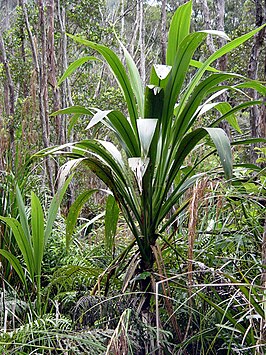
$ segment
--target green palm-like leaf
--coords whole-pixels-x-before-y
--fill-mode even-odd
[[[85,56],[87,57],[80,58],[75,61],[69,65],[69,66],[64,73],[58,80],[57,84],[58,86],[67,78],[78,68],[85,63],[91,60],[99,60],[98,58],[91,56]]]
[[[167,132],[171,129],[170,118],[173,113],[176,102],[186,76],[190,61],[195,51],[207,35],[208,34],[202,33],[194,33],[189,35],[183,40],[182,44],[178,49],[176,54],[174,63],[165,89],[164,98],[164,103],[162,117],[162,127],[163,131],[162,134],[163,140]]]
[[[36,275],[41,275],[41,264],[43,259],[44,249],[44,216],[41,204],[39,200],[36,195],[32,192],[31,197],[31,214],[32,236],[32,241],[33,251],[35,266],[35,271]]]
[[[127,67],[129,72],[129,76],[134,94],[136,98],[139,110],[139,115],[140,117],[144,117],[144,95],[143,84],[138,70],[136,64],[124,45],[119,41],[119,43],[124,52],[124,54],[126,61]]]
[[[181,103],[182,107],[194,89],[201,79],[207,69],[213,62],[231,51],[247,41],[263,28],[265,24],[260,27],[250,32],[239,37],[228,43],[219,49],[208,58],[203,64],[203,65],[198,71],[188,87],[186,92],[182,98]]]
[[[70,241],[72,237],[78,217],[82,208],[84,205],[97,190],[98,192],[97,188],[92,190],[86,191],[78,196],[74,203],[70,206],[69,212],[66,219],[66,247],[69,248]]]
[[[230,79],[235,76],[231,74],[218,73],[220,74],[213,74],[204,80],[196,87],[191,96],[189,100],[183,110],[179,109],[176,121],[173,127],[174,130],[173,135],[173,141],[176,142],[179,136],[182,137],[189,129],[193,124],[197,118],[196,113],[199,113],[199,111],[197,112],[204,97],[207,97],[208,93],[216,91],[221,90],[221,86],[216,86],[226,80]]]
[[[226,178],[229,179],[232,177],[232,154],[230,144],[228,137],[224,131],[220,128],[204,128],[207,132],[214,143],[220,158],[225,174]]]
[[[0,255],[4,256],[9,262],[12,266],[18,275],[21,281],[27,289],[27,284],[24,272],[23,271],[22,267],[19,261],[14,255],[7,251],[3,249],[0,249]]]
[[[55,219],[56,219],[58,210],[61,202],[70,182],[72,178],[72,176],[70,176],[63,185],[61,189],[56,193],[51,202],[48,212],[48,214],[46,226],[44,232],[44,246],[46,245],[49,237],[52,231],[52,229]]]
[[[52,113],[51,116],[56,116],[60,114],[66,114],[85,115],[91,115],[91,111],[82,106],[72,106],[67,108],[66,108]]]
[[[133,130],[125,116],[120,112],[118,111],[112,111],[108,114],[108,118],[107,122],[116,135],[120,143],[123,147],[127,153],[127,156],[139,156],[140,154],[140,146],[139,141],[135,134],[134,134]]]
[[[18,186],[16,186],[16,199],[17,201],[20,218],[20,222],[24,233],[27,238],[29,243],[30,243],[31,238],[30,234],[30,230],[29,226],[28,221],[26,210],[22,197],[20,190]]]
[[[30,242],[25,234],[21,225],[16,219],[9,217],[1,217],[0,215],[0,220],[4,221],[11,229],[16,240],[16,242],[23,256],[25,263],[30,274],[32,281],[34,278],[35,267],[33,250],[32,246],[31,241]]]
[[[119,214],[119,208],[115,199],[113,195],[109,195],[107,199],[106,205],[105,220],[105,244],[108,251],[112,252],[114,243],[114,238],[116,233],[117,225]]]
[[[76,36],[68,35],[73,39],[79,43],[88,46],[97,51],[103,56],[109,65],[113,72],[118,82],[121,87],[125,97],[128,107],[129,114],[132,127],[136,134],[137,129],[136,124],[136,120],[139,116],[133,91],[129,80],[125,70],[121,62],[116,54],[106,46],[97,44],[87,40],[81,38]]]
[[[168,37],[167,56],[166,61],[168,65],[173,65],[178,47],[186,36],[189,34],[190,26],[190,22],[192,10],[192,1],[186,2],[186,4],[179,6],[173,17],[171,21],[171,25],[169,31]]]

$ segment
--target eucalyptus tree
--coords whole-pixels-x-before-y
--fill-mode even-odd
[[[244,88],[251,86],[265,93],[265,88],[257,82],[252,82],[237,74],[222,72],[211,67],[212,63],[250,38],[260,30],[258,29],[233,40],[216,51],[202,63],[192,59],[194,54],[209,34],[221,36],[229,40],[224,33],[216,31],[201,31],[190,34],[190,25],[192,10],[192,0],[178,8],[172,19],[168,37],[168,45],[166,55],[166,65],[153,65],[151,72],[149,85],[144,86],[136,65],[124,46],[120,42],[126,61],[125,68],[118,56],[109,48],[77,36],[69,35],[74,40],[98,52],[108,64],[119,84],[124,95],[128,110],[127,114],[112,109],[103,111],[97,108],[86,108],[82,106],[73,106],[61,110],[60,114],[93,115],[87,127],[89,129],[102,124],[108,127],[113,134],[107,140],[89,139],[50,149],[49,153],[62,153],[62,149],[71,147],[71,152],[64,152],[74,160],[65,164],[65,169],[82,163],[94,172],[110,189],[120,207],[135,240],[139,255],[138,277],[140,289],[146,297],[141,307],[144,313],[149,310],[150,296],[153,291],[152,284],[154,260],[154,247],[161,236],[187,205],[184,198],[185,192],[203,175],[198,173],[198,168],[202,162],[217,151],[227,180],[232,177],[232,157],[229,139],[221,128],[217,127],[222,120],[227,120],[237,131],[239,128],[234,113],[261,101],[246,101],[235,107],[231,107],[229,103],[219,101],[219,96],[226,91],[233,90],[239,92]],[[197,156],[199,145],[208,135],[211,139],[213,148],[201,158],[187,160],[193,154]],[[199,127],[200,115],[215,108],[220,114],[205,127]],[[78,61],[67,70],[62,80],[82,63]],[[120,146],[114,144],[109,140],[115,135]],[[176,212],[169,217],[169,212],[176,205]],[[192,65],[194,69],[194,76],[190,79]]]

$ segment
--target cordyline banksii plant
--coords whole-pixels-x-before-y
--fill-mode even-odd
[[[247,80],[239,75],[217,71],[209,66],[219,58],[251,38],[260,28],[231,41],[222,31],[201,31],[190,34],[190,23],[192,8],[192,0],[178,8],[172,20],[169,32],[166,65],[153,65],[149,85],[144,86],[134,61],[121,43],[126,61],[126,69],[116,54],[108,47],[88,41],[82,38],[70,35],[77,42],[91,48],[100,54],[108,64],[121,88],[125,98],[129,117],[116,110],[103,111],[76,106],[57,111],[53,115],[62,114],[89,115],[94,114],[87,128],[91,128],[97,124],[104,124],[114,133],[120,145],[119,148],[109,141],[94,139],[89,139],[54,148],[48,153],[56,153],[66,147],[71,147],[71,153],[65,152],[78,163],[83,163],[93,171],[109,188],[118,203],[137,244],[140,259],[139,270],[140,289],[147,297],[142,306],[142,312],[148,311],[152,289],[152,270],[155,259],[153,251],[153,247],[160,236],[186,206],[180,202],[185,193],[201,175],[196,173],[196,168],[211,154],[210,152],[185,169],[187,157],[196,150],[200,141],[209,136],[214,145],[213,153],[217,151],[226,177],[230,179],[232,172],[232,157],[229,139],[223,130],[217,127],[222,120],[227,120],[233,128],[240,131],[234,114],[240,110],[262,102],[258,101],[248,101],[232,108],[229,103],[217,100],[221,94],[228,90],[240,91],[244,88],[250,87],[265,94],[265,88],[258,82]],[[193,55],[209,34],[226,38],[229,42],[213,54],[203,63],[193,60]],[[200,116],[213,108],[218,111],[220,117],[215,119],[206,127],[194,128]],[[86,57],[74,62],[59,81],[60,83],[77,67],[93,57]],[[192,65],[196,71],[192,79],[188,81],[188,75]],[[173,206],[177,206],[174,214],[169,214]],[[67,166],[75,166],[73,162]]]

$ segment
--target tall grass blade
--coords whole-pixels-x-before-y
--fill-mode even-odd
[[[36,275],[41,275],[41,266],[43,258],[44,250],[44,216],[41,204],[39,200],[36,195],[32,192],[31,195],[31,215],[32,237],[32,241],[34,258],[35,266],[35,271]]]
[[[57,83],[58,86],[67,78],[78,68],[85,63],[91,60],[98,60],[99,62],[99,59],[93,56],[86,56],[82,58],[80,58],[78,59],[69,65],[69,66],[64,73],[59,79]]]
[[[81,210],[84,205],[90,198],[94,193],[98,191],[98,189],[94,189],[92,190],[86,191],[78,196],[77,198],[71,206],[69,210],[69,212],[66,219],[66,247],[68,250],[70,243],[71,239],[74,231],[78,216],[79,216]]]
[[[0,220],[4,221],[11,229],[16,240],[18,246],[22,254],[28,270],[33,281],[34,277],[35,266],[34,261],[33,250],[32,245],[25,234],[21,225],[16,219],[8,217],[1,217],[0,215]]]
[[[177,10],[172,18],[169,31],[168,38],[168,44],[167,48],[166,61],[167,65],[173,65],[176,53],[178,48],[185,37],[189,34],[190,28],[190,22],[192,10],[192,1],[186,2],[186,4],[179,6]]]
[[[105,243],[106,247],[109,252],[112,252],[114,247],[114,238],[116,234],[117,225],[119,214],[119,208],[115,199],[112,195],[109,195],[107,199],[106,205],[105,218]]]
[[[20,262],[14,255],[7,251],[3,249],[0,249],[0,255],[4,256],[9,262],[12,266],[18,275],[22,283],[27,287],[27,284],[25,276],[21,265]]]
[[[16,199],[18,206],[20,221],[21,225],[25,235],[27,237],[29,244],[31,239],[30,234],[30,230],[27,217],[26,210],[20,190],[17,184],[16,186]]]
[[[72,176],[70,176],[66,181],[60,190],[56,193],[51,202],[50,209],[49,207],[47,221],[44,233],[44,246],[46,245],[49,237],[52,231],[52,228],[55,220],[57,216],[58,210],[64,195],[72,178]]]

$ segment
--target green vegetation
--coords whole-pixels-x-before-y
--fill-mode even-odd
[[[77,94],[74,104],[54,112],[49,117],[56,119],[71,115],[67,136],[76,135],[78,141],[62,142],[39,151],[13,176],[10,171],[15,167],[14,156],[9,157],[10,163],[1,182],[0,229],[1,250],[1,318],[0,351],[4,354],[209,354],[264,354],[266,338],[265,286],[266,282],[265,217],[266,179],[264,146],[256,148],[258,158],[256,164],[245,163],[242,158],[246,153],[245,147],[252,147],[256,143],[266,144],[266,138],[245,138],[238,122],[239,116],[252,107],[262,106],[266,91],[264,84],[235,73],[215,69],[215,62],[259,34],[264,25],[230,41],[224,32],[208,30],[191,32],[192,0],[177,8],[172,18],[169,30],[165,64],[152,64],[148,86],[143,80],[138,67],[128,50],[117,37],[123,60],[108,46],[99,43],[103,33],[110,34],[93,18],[96,28],[92,42],[81,36],[69,34],[72,47],[76,43],[86,55],[73,61],[57,82],[63,87],[75,73],[88,65],[107,64],[116,81],[102,97],[94,100],[102,109],[92,107],[93,100],[89,96],[87,106],[82,86],[79,103]],[[47,173],[51,162],[61,165],[56,182],[58,192],[49,200],[46,186],[37,182],[37,175],[41,167],[36,165],[36,182],[30,168],[42,159]],[[201,62],[197,59],[209,35],[229,41]],[[76,12],[71,9],[74,25],[87,5],[81,3]],[[85,118],[89,139],[77,133],[81,127],[80,118]],[[231,141],[219,124],[228,122],[233,132]],[[249,95],[251,89],[257,92],[256,97]],[[85,180],[94,181],[95,175],[98,179],[94,185]],[[228,96],[227,100],[220,99],[225,92]],[[77,191],[73,199],[73,186]]]

